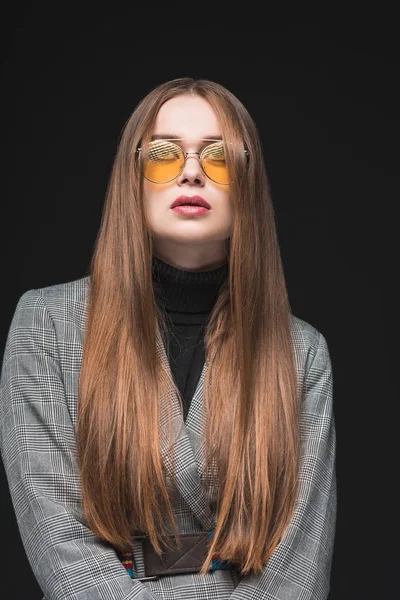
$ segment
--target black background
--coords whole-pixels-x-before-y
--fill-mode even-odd
[[[170,27],[158,12],[157,28],[153,20],[114,9],[113,13],[58,5],[58,14],[49,7],[19,4],[9,8],[8,17],[2,21],[3,68],[2,115],[3,182],[1,232],[2,268],[2,350],[18,297],[28,289],[65,282],[86,275],[99,224],[108,179],[122,127],[137,103],[150,89],[165,80],[185,75],[213,79],[229,88],[243,102],[258,125],[270,179],[292,312],[318,328],[328,340],[334,372],[334,401],[337,432],[338,519],[330,600],[393,599],[399,591],[395,566],[397,510],[395,456],[398,392],[395,356],[397,325],[395,293],[399,190],[399,45],[394,14],[371,14],[279,19],[246,12],[236,27],[215,19],[207,5],[171,5],[166,13],[175,25]],[[0,594],[7,593],[8,600],[41,600],[41,593],[25,556],[1,464],[1,525],[3,552]]]

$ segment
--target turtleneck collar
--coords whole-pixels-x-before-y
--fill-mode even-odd
[[[176,268],[153,255],[152,266],[153,282],[158,299],[162,301],[164,309],[169,312],[190,313],[205,313],[211,311],[217,297],[219,289],[228,276],[229,270],[229,263],[228,261],[216,269],[205,271],[190,271]]]

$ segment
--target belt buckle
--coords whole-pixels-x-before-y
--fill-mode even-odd
[[[182,546],[181,550],[174,545],[174,535],[168,536],[171,541],[173,547],[164,551],[161,557],[156,553],[147,535],[141,535],[133,536],[137,539],[141,539],[143,543],[143,549],[145,568],[145,576],[137,579],[140,581],[147,581],[156,580],[163,575],[184,574],[196,572],[200,571],[202,561],[206,558],[209,536],[207,532],[191,533],[181,534],[180,539]],[[182,559],[186,556],[187,558],[181,569],[172,566],[178,559],[182,564]],[[196,552],[192,554],[194,547],[197,547]]]

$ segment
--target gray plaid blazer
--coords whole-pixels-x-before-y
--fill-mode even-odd
[[[194,574],[166,576],[153,581],[142,582],[132,579],[113,549],[100,541],[86,525],[81,512],[81,497],[74,430],[77,416],[77,396],[90,277],[83,277],[74,281],[26,291],[19,298],[7,336],[0,381],[0,449],[20,534],[27,557],[46,600],[185,600],[189,599],[204,600],[324,600],[328,597],[336,518],[335,433],[332,403],[332,370],[327,344],[322,334],[305,321],[292,316],[292,334],[302,395],[301,428],[302,445],[299,492],[293,518],[275,552],[260,575],[241,577],[232,570],[213,570],[205,576]],[[212,528],[215,522],[214,505],[217,486],[203,478],[204,452],[200,420],[203,386],[207,365],[206,360],[185,423],[181,415],[177,396],[174,420],[176,436],[178,494],[174,500],[174,511],[181,533],[187,533]],[[138,579],[144,575],[141,544],[135,543],[133,556]],[[167,356],[158,330],[158,353],[168,366]],[[164,454],[167,474],[170,467]]]

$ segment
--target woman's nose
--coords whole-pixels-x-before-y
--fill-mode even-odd
[[[188,183],[200,185],[203,185],[205,181],[205,176],[201,166],[200,158],[198,153],[188,153],[183,170],[178,179],[178,183]]]

